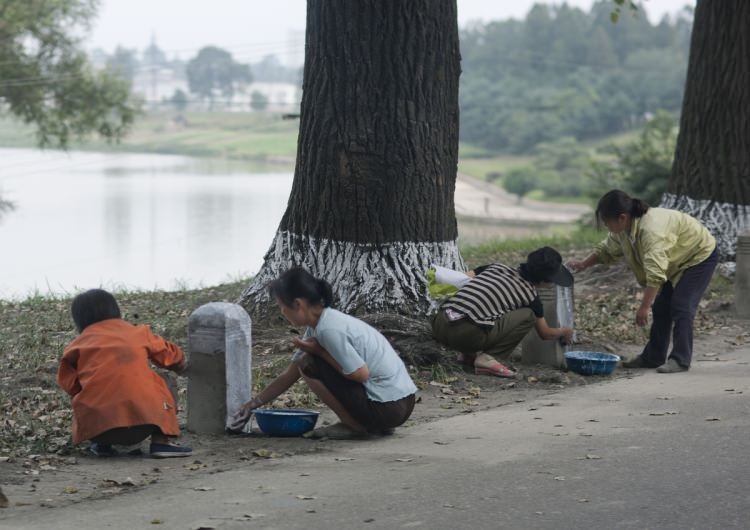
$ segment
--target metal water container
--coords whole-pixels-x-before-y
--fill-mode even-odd
[[[750,231],[746,230],[739,234],[737,239],[736,256],[735,291],[735,304],[738,318],[750,319]]]
[[[544,317],[550,327],[574,327],[574,304],[573,287],[552,286],[548,288],[536,288],[544,308]],[[538,335],[533,328],[521,342],[523,364],[540,364],[560,369],[565,367],[565,359],[564,354],[568,347],[563,345],[559,340],[542,340]]]

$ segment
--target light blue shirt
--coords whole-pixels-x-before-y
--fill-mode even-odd
[[[369,399],[380,402],[395,401],[415,393],[417,389],[401,359],[384,336],[365,322],[331,308],[325,308],[315,328],[307,327],[303,338],[315,337],[320,344],[340,365],[343,373],[349,375],[366,364],[369,372],[369,379],[363,383]],[[296,351],[292,360],[296,361],[302,352]]]

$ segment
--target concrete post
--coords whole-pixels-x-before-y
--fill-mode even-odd
[[[737,316],[744,319],[750,319],[750,231],[746,230],[739,234],[737,239],[736,256],[735,291],[735,303]]]
[[[549,288],[536,288],[544,307],[544,315],[549,327],[573,327],[573,287],[567,288],[556,286]],[[541,364],[557,368],[565,368],[564,354],[567,348],[562,345],[559,340],[542,340],[533,328],[521,342],[522,354],[522,363],[527,364]]]
[[[216,302],[203,305],[194,311],[189,318],[188,335],[188,380],[187,429],[193,432],[203,434],[222,433],[230,423],[229,418],[245,402],[251,398],[251,319],[241,306],[229,303]]]

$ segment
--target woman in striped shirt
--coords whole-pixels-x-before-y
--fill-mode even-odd
[[[543,247],[529,254],[526,262],[515,268],[498,263],[479,268],[466,274],[474,278],[442,305],[433,322],[433,333],[436,340],[460,352],[460,361],[474,365],[475,373],[503,377],[513,377],[515,373],[497,360],[494,356],[508,356],[533,326],[542,339],[571,342],[573,333],[571,328],[550,328],[544,317],[543,305],[535,288],[549,284],[570,286],[574,283],[571,273],[563,266],[560,254],[550,247]]]

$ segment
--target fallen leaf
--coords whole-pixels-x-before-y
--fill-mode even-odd
[[[336,457],[335,460],[336,461],[342,462],[347,461],[351,461],[355,460],[354,458],[344,457]]]
[[[587,454],[585,458],[588,460],[598,460],[602,457],[594,454]]]
[[[193,488],[196,491],[214,491],[215,489],[216,488],[205,486],[201,486]]]
[[[0,463],[8,462],[10,459],[10,457],[5,456],[1,456],[3,457],[0,457]]]
[[[450,442],[440,441],[435,441],[432,443],[439,445],[448,445],[449,443]]]
[[[306,513],[317,513],[315,509],[308,509],[307,508]]]
[[[564,481],[566,480],[564,476],[556,476],[555,475],[554,480],[559,481]]]
[[[375,519],[373,518],[369,518],[362,521],[365,523],[370,523],[375,521]]]
[[[63,491],[67,494],[73,494],[78,493],[79,490],[76,487],[72,486],[66,486]]]
[[[578,499],[578,502],[581,503],[585,503],[589,502],[588,499],[584,498],[582,498]]]
[[[164,521],[161,519],[154,518],[149,522],[154,525],[163,524]]]
[[[527,382],[530,383],[534,383],[538,382],[538,378],[537,378],[533,376],[529,376],[527,379]]]
[[[259,449],[252,451],[252,455],[262,458],[271,459],[280,457],[280,454],[267,449]]]
[[[718,417],[709,417],[704,420],[706,421],[720,421],[720,418]]]
[[[411,462],[414,460],[411,458],[398,458],[394,460],[397,462]]]
[[[679,411],[658,411],[654,412],[650,412],[649,415],[652,416],[660,416],[673,415],[677,415]]]
[[[302,500],[312,500],[316,499],[316,497],[311,495],[296,495],[296,498]]]

